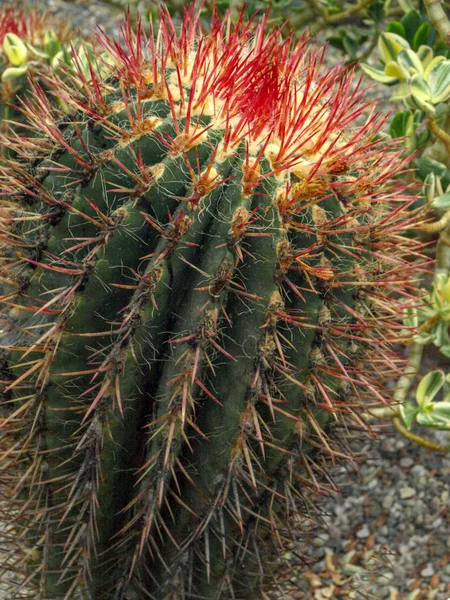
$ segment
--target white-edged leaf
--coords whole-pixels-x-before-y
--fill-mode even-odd
[[[443,210],[447,210],[450,209],[450,192],[446,192],[446,193],[440,196],[435,197],[432,203],[433,207]]]
[[[433,49],[429,46],[425,45],[421,45],[418,49],[417,51],[417,55],[422,64],[424,70],[425,69],[426,69],[433,59],[434,58],[434,54]]]
[[[417,110],[421,110],[425,112],[429,115],[434,115],[435,109],[433,105],[410,93],[402,99],[406,106]]]
[[[446,101],[450,96],[450,60],[442,61],[435,65],[433,67],[429,72],[427,80],[431,93],[432,103],[437,104]]]
[[[390,98],[390,101],[394,102],[403,101],[406,96],[410,93],[408,81],[402,79],[396,88],[396,90]],[[411,125],[409,128],[410,135],[414,131],[412,125],[413,120],[411,117]],[[412,118],[412,114],[410,112],[411,116]]]
[[[387,75],[384,71],[384,67],[373,67],[369,65],[365,64],[360,65],[364,73],[376,81],[386,84],[394,84],[399,82],[398,78]]]
[[[400,6],[404,12],[406,14],[413,10],[416,10],[416,8],[411,0],[398,0]]]
[[[36,48],[31,44],[27,42],[25,42],[26,48],[27,46],[28,51],[35,55],[38,58],[40,58],[46,61],[49,59],[49,56],[44,52]]]
[[[448,323],[441,319],[433,327],[431,333],[434,335],[433,344],[438,347],[444,346],[450,344],[450,338],[448,330]],[[441,312],[441,317],[443,316]],[[442,308],[446,308],[445,306]]]
[[[421,196],[424,197],[427,202],[431,202],[435,199],[436,183],[436,174],[430,171],[426,177],[422,187],[422,191]]]
[[[432,59],[426,67],[424,71],[424,76],[425,80],[427,80],[430,72],[437,64],[446,60],[444,56],[440,55],[438,55]]]
[[[405,77],[408,78],[417,73],[418,75],[423,76],[424,70],[422,63],[417,54],[413,50],[409,49],[405,49],[400,51],[397,57],[397,62],[400,67],[404,73],[406,73]]]
[[[399,410],[401,418],[405,426],[408,430],[410,429],[420,410],[415,405],[410,402],[405,402],[400,405]]]
[[[425,345],[429,343],[433,340],[433,336],[428,333],[422,332],[418,334],[416,334],[413,338],[414,342],[420,345]]]
[[[1,81],[4,82],[12,81],[26,74],[28,70],[28,65],[23,65],[23,66],[7,68],[2,74]]]
[[[403,69],[398,62],[393,61],[389,61],[385,66],[385,73],[389,76],[398,79],[398,80],[409,79],[411,75],[409,73],[408,69]]]
[[[433,410],[425,414],[421,414],[419,413],[416,417],[418,423],[423,426],[446,430],[450,428],[450,402],[438,402],[433,406]]]
[[[410,84],[410,88],[411,94],[423,101],[428,102],[431,100],[431,90],[427,82],[422,77],[418,75],[411,76]]]
[[[27,62],[27,50],[26,46],[19,36],[13,33],[6,33],[3,40],[3,50],[10,64],[17,68]]]
[[[426,407],[432,402],[434,398],[444,385],[445,379],[445,373],[441,370],[434,370],[425,375],[421,380],[417,388],[416,395],[416,400],[421,412],[425,411]]]
[[[409,328],[416,329],[419,324],[418,311],[416,306],[407,306],[404,310],[403,322],[404,326]]]
[[[378,40],[378,48],[382,62],[386,64],[391,61],[395,61],[399,52],[404,49],[410,48],[409,43],[404,38],[397,34],[390,32],[382,32]]]

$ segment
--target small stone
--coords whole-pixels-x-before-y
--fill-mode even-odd
[[[432,565],[430,564],[428,564],[426,568],[422,569],[421,573],[419,574],[423,577],[431,577],[434,573],[434,569]]]
[[[449,575],[450,577],[450,563],[446,565],[445,565],[443,570],[445,574]]]
[[[391,507],[394,501],[394,497],[393,496],[388,494],[383,498],[382,505],[385,510],[389,510]]]
[[[377,578],[377,583],[381,585],[384,585],[389,584],[392,580],[394,576],[392,572],[387,571],[378,577]]]
[[[360,539],[362,539],[366,538],[370,535],[370,531],[367,525],[365,524],[364,523],[363,527],[356,532],[356,537]]]
[[[322,534],[320,537],[316,537],[312,540],[312,544],[316,547],[319,548],[325,546],[328,540],[328,536],[326,534]]]
[[[368,488],[370,490],[375,488],[379,485],[379,481],[376,477],[370,481],[367,485],[367,490]]]
[[[436,529],[440,528],[443,522],[443,520],[441,516],[439,516],[433,521],[429,527],[431,529]]]
[[[414,465],[414,459],[410,457],[402,457],[399,462],[400,466],[404,468],[408,468]]]
[[[422,465],[414,465],[411,470],[411,473],[416,476],[420,476],[424,474],[426,470],[424,466]]]
[[[411,498],[416,495],[416,489],[412,488],[413,487],[405,486],[407,487],[400,488],[400,498],[402,499],[406,499]]]

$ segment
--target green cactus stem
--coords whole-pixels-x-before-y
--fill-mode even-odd
[[[246,598],[264,576],[263,542],[268,536],[285,538],[287,516],[304,512],[303,491],[326,487],[326,462],[347,459],[345,424],[352,419],[360,426],[362,408],[390,400],[383,382],[398,370],[399,360],[391,349],[401,325],[400,298],[414,294],[419,242],[401,235],[416,219],[409,208],[413,199],[397,177],[407,165],[398,145],[377,136],[384,122],[341,66],[322,72],[322,54],[304,40],[282,39],[279,29],[266,32],[266,19],[248,24],[212,17],[209,33],[202,32],[198,14],[191,6],[178,33],[164,8],[156,37],[124,25],[121,45],[100,34],[100,49],[114,58],[107,64],[93,59],[90,69],[54,81],[64,112],[48,99],[36,81],[24,111],[33,137],[9,140],[19,159],[4,162],[1,181],[1,340],[0,477],[5,490],[4,515],[12,523],[2,567],[24,577],[18,594],[41,600],[84,599]]]

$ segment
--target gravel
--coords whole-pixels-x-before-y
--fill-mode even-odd
[[[278,573],[279,585],[267,587],[265,593],[269,598],[287,600],[355,599],[422,600],[447,600],[450,596],[450,456],[433,453],[402,438],[393,430],[385,430],[376,442],[359,441],[352,450],[359,458],[359,472],[342,466],[330,473],[341,492],[321,502],[322,513],[319,524],[312,526],[309,521],[297,529],[297,541],[289,546],[280,561]],[[432,432],[429,437],[450,443],[450,433]]]

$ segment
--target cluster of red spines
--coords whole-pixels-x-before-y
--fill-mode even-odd
[[[98,423],[100,410],[124,412],[119,384],[126,351],[134,352],[132,339],[144,305],[150,302],[156,311],[159,307],[154,295],[167,257],[195,244],[183,239],[202,206],[202,198],[229,180],[214,168],[246,142],[242,168],[242,196],[260,193],[264,183],[275,176],[280,180],[275,201],[281,225],[276,276],[280,289],[289,288],[301,304],[307,294],[327,294],[333,303],[314,323],[298,310],[287,308],[280,292],[273,293],[267,303],[249,397],[240,419],[239,433],[233,443],[227,483],[216,496],[216,508],[228,504],[244,536],[244,521],[238,497],[257,495],[258,488],[295,504],[289,484],[267,489],[267,480],[250,443],[256,439],[264,459],[266,449],[278,445],[256,407],[259,401],[267,406],[274,422],[278,414],[293,419],[301,443],[303,418],[310,427],[309,442],[323,449],[334,461],[347,455],[322,429],[311,407],[305,407],[301,418],[283,410],[283,390],[277,381],[295,383],[316,407],[329,411],[338,422],[341,413],[350,414],[359,425],[366,427],[356,412],[362,402],[385,401],[380,380],[399,371],[399,360],[392,352],[392,343],[401,326],[401,309],[392,292],[414,296],[414,279],[406,271],[410,257],[419,253],[418,244],[401,236],[403,230],[414,222],[414,213],[404,216],[413,199],[394,177],[403,171],[408,160],[396,146],[376,139],[384,120],[374,113],[359,127],[354,122],[364,115],[363,92],[352,86],[352,75],[339,66],[324,74],[319,71],[323,55],[290,37],[281,42],[278,29],[265,36],[265,24],[221,22],[214,16],[209,35],[201,35],[199,16],[189,9],[178,35],[164,9],[158,43],[126,25],[121,46],[100,35],[100,41],[113,60],[105,63],[98,50],[97,62],[110,69],[111,79],[101,77],[93,64],[87,76],[79,63],[69,81],[55,81],[54,95],[102,128],[114,147],[99,153],[89,147],[76,120],[53,106],[35,83],[35,101],[23,105],[32,129],[41,128],[43,138],[10,140],[21,157],[51,156],[44,170],[67,174],[67,199],[62,199],[41,183],[34,172],[13,161],[5,167],[2,182],[5,213],[0,213],[1,239],[13,252],[2,252],[1,276],[17,289],[1,297],[6,327],[11,325],[11,308],[55,316],[55,321],[30,347],[15,346],[16,352],[41,354],[27,365],[21,375],[5,385],[5,393],[28,386],[43,391],[50,377],[93,375],[89,387],[79,394],[80,404],[87,397],[80,424],[86,427],[74,451],[87,453],[79,470],[69,482],[68,506],[58,516],[63,523],[83,492],[82,480],[91,477],[89,497],[84,506],[89,534],[79,540],[72,534],[67,543],[67,564],[85,548],[87,557],[94,550],[96,491],[101,480],[99,455],[104,442]],[[136,203],[154,183],[155,173],[148,169],[132,143],[153,131],[171,157],[185,157],[193,195],[179,198],[181,207],[160,224],[142,210],[142,221],[160,234],[161,246],[142,258],[150,261],[146,273],[131,272],[131,283],[110,284],[133,292],[113,330],[94,334],[114,338],[107,347],[93,351],[86,371],[51,373],[52,364],[73,309],[74,298],[92,270],[96,254],[123,224],[126,207],[105,213],[86,197],[93,214],[84,214],[72,205],[73,191],[80,182],[88,183],[106,163],[112,163],[133,182],[133,188],[106,182],[107,193],[123,195]],[[211,402],[221,402],[201,378],[204,370],[213,369],[209,356],[215,351],[224,360],[236,360],[223,346],[219,321],[230,321],[222,298],[233,292],[249,301],[265,299],[248,293],[243,281],[232,280],[235,270],[250,256],[246,243],[250,237],[272,237],[274,233],[265,231],[259,211],[239,208],[231,218],[226,246],[234,260],[225,259],[197,292],[207,292],[198,327],[171,340],[172,346],[180,347],[176,374],[167,382],[170,393],[167,413],[148,424],[152,437],[161,436],[160,450],[139,468],[139,482],[159,467],[156,483],[143,487],[124,510],[136,507],[135,516],[119,531],[117,546],[131,548],[131,573],[146,550],[155,551],[152,528],[164,528],[159,515],[170,478],[176,466],[186,479],[190,478],[172,450],[176,444],[189,442],[186,424],[202,436],[195,422],[196,404],[194,390],[200,388]],[[99,234],[92,238],[74,237],[59,257],[43,249],[35,259],[24,255],[28,240],[15,233],[14,222],[34,219],[39,225],[59,217],[59,211],[70,211],[94,225]],[[18,264],[71,276],[72,282],[49,300],[38,298],[21,306],[21,282],[13,280]],[[321,340],[312,357],[309,381],[300,382],[285,350],[291,350],[289,339],[281,333],[283,326],[315,330]],[[152,98],[168,100],[176,135],[158,134],[158,127],[145,116],[144,103]],[[187,159],[187,152],[204,142],[210,129],[223,130],[222,144],[214,149],[205,169]],[[14,433],[23,415],[31,412],[40,399],[34,394],[1,423]],[[12,205],[8,199],[20,193],[47,205],[48,212],[40,215]],[[292,470],[290,477],[322,489],[314,471],[326,472],[307,456],[301,458],[310,479]],[[353,273],[339,272],[323,255],[324,249],[337,256],[348,255],[356,262]],[[335,195],[344,207],[343,214],[331,218],[319,206],[324,199]],[[373,375],[366,375],[362,349],[357,361],[349,361],[353,346],[361,345],[369,352]],[[359,306],[348,306],[338,295],[339,290],[359,287]],[[114,155],[122,147],[130,147],[135,160],[132,169]],[[293,231],[315,240],[305,248],[297,248],[288,238]],[[113,78],[118,78],[123,100],[107,101]],[[74,157],[76,169],[58,162],[58,151],[64,149]],[[210,104],[217,122],[204,126],[201,121]],[[208,526],[201,523],[192,538],[207,540]],[[121,109],[126,109],[127,125],[118,124],[111,118]],[[89,249],[81,262],[74,262],[64,255]],[[337,234],[356,241],[356,248],[335,242]],[[327,383],[329,377],[346,391],[340,397]],[[74,138],[67,140],[64,127],[71,125]],[[28,435],[27,445],[33,444],[37,426]],[[298,284],[295,274],[304,274],[305,288]],[[21,457],[21,450],[7,449],[7,453]],[[40,478],[36,463],[30,477]],[[358,175],[346,176],[353,164]],[[308,222],[301,218],[308,210],[312,216]],[[311,159],[311,166],[303,166],[304,158]]]

